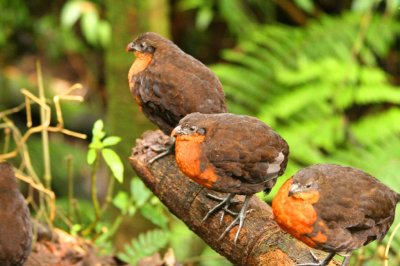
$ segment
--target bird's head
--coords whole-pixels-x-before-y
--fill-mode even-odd
[[[205,128],[194,125],[183,123],[185,124],[179,125],[172,131],[171,136],[173,137],[184,136],[193,137],[197,136],[201,137],[202,136],[204,137],[206,133],[206,132]]]
[[[319,182],[319,178],[322,174],[315,169],[305,168],[298,172],[292,177],[292,181],[289,189],[288,196],[291,197],[306,199],[313,198],[317,194],[319,194],[319,190],[320,186]]]
[[[134,41],[131,42],[127,45],[126,50],[127,52],[144,53],[152,54],[156,51],[159,46],[166,42],[171,42],[168,40],[156,33],[150,32],[146,32],[137,37]]]
[[[198,139],[204,140],[205,136],[207,132],[207,126],[206,121],[204,118],[207,116],[203,114],[197,113],[192,113],[188,115],[181,119],[178,126],[172,131],[171,135],[172,137],[176,137],[189,138],[198,137]]]

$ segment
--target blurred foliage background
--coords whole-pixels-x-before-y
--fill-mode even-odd
[[[45,92],[48,98],[64,93],[75,83],[81,83],[83,88],[72,93],[85,98],[84,103],[66,102],[62,104],[65,128],[87,134],[88,140],[80,140],[67,135],[51,134],[49,144],[52,179],[51,188],[57,195],[58,217],[67,209],[68,194],[65,188],[69,177],[73,176],[74,196],[84,217],[55,220],[56,224],[72,232],[90,237],[107,253],[118,252],[120,258],[134,264],[141,258],[171,247],[178,261],[188,265],[230,265],[225,260],[213,252],[165,209],[162,205],[144,186],[126,163],[136,139],[146,130],[154,127],[140,113],[128,91],[127,72],[134,58],[124,51],[125,45],[142,32],[155,31],[171,39],[186,52],[209,65],[223,82],[230,112],[257,116],[271,126],[287,140],[291,150],[289,165],[286,173],[266,200],[270,201],[280,184],[300,168],[311,164],[325,162],[351,165],[367,171],[400,193],[400,28],[398,0],[150,0],[66,0],[48,1],[0,0],[0,148],[3,154],[15,147],[15,143],[8,141],[9,127],[4,124],[4,112],[24,102],[21,87],[38,95],[38,81],[35,62],[41,62]],[[101,157],[106,133],[119,136],[120,140],[110,143],[125,165],[125,181],[111,192],[108,188],[115,175],[114,169],[106,167],[110,159]],[[382,243],[374,243],[358,252],[353,258],[354,265],[381,265],[387,237]],[[26,144],[36,174],[41,181],[46,171],[43,162],[42,137],[33,135]],[[97,150],[100,160],[96,167],[85,162],[90,139],[104,128],[91,129],[98,118],[105,120],[104,133],[99,137]],[[97,177],[95,184],[101,202],[111,204],[98,222],[90,205],[91,181],[94,172]],[[390,265],[400,265],[400,234],[391,243]],[[27,131],[25,112],[20,112],[7,116],[22,133]],[[10,160],[23,171],[27,166],[26,157],[19,155]],[[40,108],[32,106],[33,125],[40,123]],[[93,219],[98,223],[92,229]],[[395,223],[400,221],[398,214]]]

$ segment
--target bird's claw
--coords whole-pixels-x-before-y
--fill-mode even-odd
[[[325,259],[321,261],[312,251],[313,250],[309,250],[310,254],[312,257],[314,261],[315,262],[303,263],[295,265],[297,266],[327,266],[332,259],[334,257],[335,253],[330,253]]]
[[[174,146],[175,142],[174,139],[172,143],[170,146],[164,147],[159,145],[155,146],[151,146],[150,149],[155,152],[159,153],[148,161],[149,166],[150,165],[157,160],[169,154],[173,154],[174,152]]]

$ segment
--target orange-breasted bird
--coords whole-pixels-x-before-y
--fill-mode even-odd
[[[19,190],[17,182],[11,165],[4,162],[0,163],[0,265],[5,266],[14,266],[23,265],[31,251],[32,233],[32,227],[29,210],[24,199]]]
[[[128,77],[129,87],[137,102],[144,114],[166,134],[170,135],[171,131],[176,127],[181,119],[188,114],[195,112],[206,113],[217,113],[226,112],[225,98],[222,86],[215,74],[207,67],[202,63],[193,57],[187,54],[171,41],[154,32],[148,32],[142,34],[133,41],[127,45],[126,50],[135,54],[136,58],[129,70]]]
[[[352,251],[366,245],[372,241],[383,239],[394,220],[395,208],[400,199],[400,195],[392,190],[372,176],[358,169],[331,164],[318,164],[302,169],[284,183],[275,196],[272,205],[274,218],[281,228],[288,232],[296,238],[313,248],[322,250],[330,253],[322,262],[316,261],[305,265],[328,265],[335,254],[345,255],[342,265],[347,265]]]
[[[283,174],[288,160],[289,148],[285,140],[268,126],[254,117],[227,113],[213,114],[192,113],[182,119],[172,133],[176,140],[175,145],[175,156],[178,167],[187,176],[199,184],[209,189],[221,192],[228,193],[227,197],[220,199],[214,196],[210,196],[221,201],[207,213],[203,220],[207,219],[213,213],[223,210],[237,216],[221,235],[220,239],[224,237],[235,225],[239,225],[235,238],[236,243],[245,218],[250,198],[254,194],[263,190],[269,192],[279,176]],[[245,199],[239,213],[233,213],[228,208],[236,194],[245,195]]]

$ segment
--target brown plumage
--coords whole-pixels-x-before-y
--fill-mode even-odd
[[[394,219],[396,205],[400,200],[400,195],[389,188],[370,175],[358,169],[330,164],[318,164],[302,169],[297,173],[282,186],[275,197],[272,203],[274,218],[282,228],[311,247],[329,252],[330,256],[322,262],[314,265],[327,265],[335,253],[349,254],[354,250],[368,244],[372,241],[383,239]],[[348,264],[349,256],[343,261],[343,265]]]
[[[0,265],[5,266],[14,266],[23,265],[31,250],[32,228],[29,211],[24,199],[19,190],[18,185],[11,166],[7,163],[0,163]]]
[[[222,237],[236,224],[239,223],[239,229],[235,238],[236,241],[243,223],[248,203],[252,195],[263,190],[269,192],[275,183],[278,176],[282,175],[286,167],[289,149],[287,143],[275,132],[269,127],[258,119],[248,116],[225,113],[217,114],[206,114],[194,113],[187,116],[180,121],[179,125],[171,134],[176,138],[175,147],[175,155],[178,166],[184,174],[201,185],[215,191],[230,193],[225,199],[208,213],[205,219],[214,212],[227,208],[236,194],[247,195],[242,210],[231,225],[227,228]]]
[[[208,113],[217,113],[226,112],[225,100],[222,86],[218,79],[212,71],[199,61],[184,52],[172,42],[155,33],[148,32],[141,35],[127,46],[127,51],[134,51],[136,58],[131,67],[128,74],[129,87],[137,102],[145,115],[162,130],[165,134],[169,135],[173,129],[185,115],[195,112]]]

